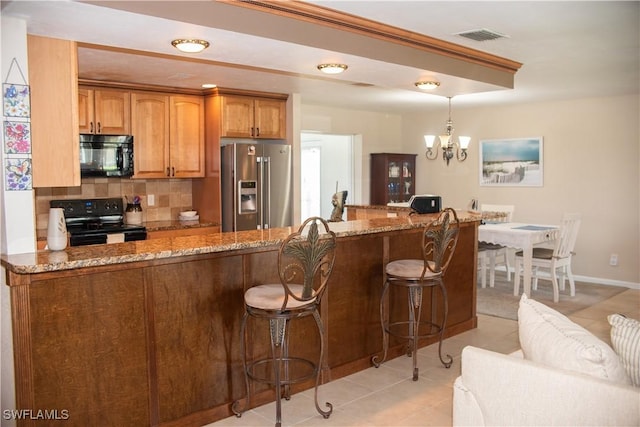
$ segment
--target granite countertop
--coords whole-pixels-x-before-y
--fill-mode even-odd
[[[42,250],[35,253],[0,255],[0,262],[9,270],[17,274],[30,274],[116,264],[238,250],[270,247],[279,245],[296,228],[290,227],[257,230],[208,234],[99,245],[69,247],[61,251]],[[439,214],[427,214],[403,217],[385,218],[330,223],[330,227],[337,234],[338,238],[419,228],[435,218]],[[482,218],[482,214],[464,211],[457,211],[460,222],[479,222]]]

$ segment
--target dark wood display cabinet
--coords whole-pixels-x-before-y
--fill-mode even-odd
[[[415,193],[415,163],[417,154],[385,153],[371,153],[370,205],[385,205],[391,202],[407,202]]]

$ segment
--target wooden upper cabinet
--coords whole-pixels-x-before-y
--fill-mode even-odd
[[[180,96],[176,95],[170,97],[170,158],[171,176],[176,178],[199,177],[204,177],[205,171],[205,150],[204,146],[205,136],[204,99],[199,96]]]
[[[254,122],[256,129],[256,137],[261,138],[282,139],[286,138],[286,101],[265,99],[255,99],[254,106]]]
[[[166,178],[169,174],[169,106],[169,95],[132,92],[131,97],[131,107],[132,129],[134,152],[134,178]]]
[[[280,139],[286,138],[286,101],[280,100],[242,96],[230,96],[226,95],[221,97],[221,137]]]
[[[221,99],[221,129],[221,137],[228,137],[249,138],[253,137],[253,98],[237,96],[223,96]]]
[[[105,89],[94,89],[82,87],[78,90],[79,120],[79,125],[80,133],[122,135],[127,135],[131,133],[131,119],[130,92],[128,91]]]
[[[76,42],[71,41],[28,35],[28,52],[31,118],[32,178],[33,187],[72,187],[81,185],[79,153],[78,113],[78,88],[77,83],[78,71]]]
[[[134,178],[187,178],[204,176],[204,103],[201,96],[184,96],[154,93],[132,92],[131,99],[132,133],[134,140]]]

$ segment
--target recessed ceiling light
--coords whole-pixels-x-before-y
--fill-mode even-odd
[[[416,87],[420,89],[427,90],[431,90],[435,89],[440,86],[440,82],[434,81],[419,81],[414,83]]]
[[[202,84],[201,87],[206,89],[207,88],[214,88],[218,86],[216,84],[206,83],[204,84]]]
[[[182,52],[187,53],[199,53],[205,49],[209,46],[209,42],[204,40],[198,39],[175,39],[170,43],[175,47]]]
[[[338,74],[344,72],[348,67],[347,65],[343,64],[332,63],[329,63],[325,64],[321,64],[317,66],[318,69],[323,72],[327,74]]]

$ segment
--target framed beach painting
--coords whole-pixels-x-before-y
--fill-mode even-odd
[[[481,140],[479,149],[480,173],[480,186],[511,186],[534,187],[543,186],[543,137],[534,137],[532,138],[525,138]]]

